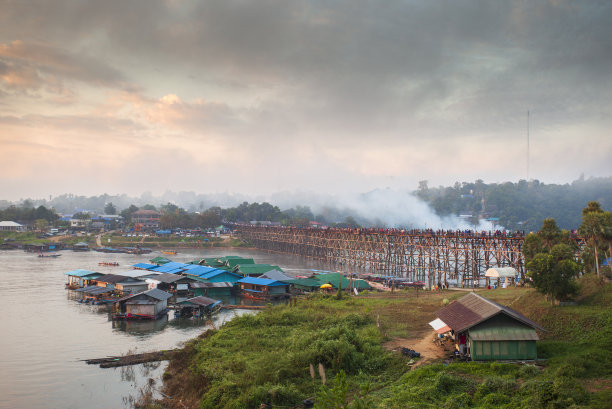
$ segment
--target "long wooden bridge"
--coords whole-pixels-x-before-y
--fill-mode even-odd
[[[471,286],[474,280],[484,277],[486,270],[492,267],[514,267],[522,278],[525,272],[522,250],[524,235],[520,233],[454,231],[374,229],[325,229],[236,225],[235,232],[241,239],[257,248],[280,253],[293,254],[318,260],[346,269],[404,277],[414,281],[423,281],[431,285],[448,280],[456,280],[460,283]]]

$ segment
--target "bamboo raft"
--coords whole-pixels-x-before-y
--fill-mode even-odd
[[[83,360],[88,364],[98,365],[102,368],[108,368],[126,366],[144,363],[162,361],[171,359],[174,354],[180,351],[180,349],[174,349],[172,350],[165,350],[153,352],[120,356],[114,356],[103,358],[91,359]]]

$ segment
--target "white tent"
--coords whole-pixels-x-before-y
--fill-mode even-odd
[[[517,273],[516,269],[512,267],[498,267],[494,268],[490,268],[486,271],[485,276],[485,277],[496,278],[505,278],[503,277],[515,278]]]
[[[515,268],[511,267],[494,267],[496,268],[491,268],[486,271],[485,276],[491,278],[500,280],[500,278],[504,279],[501,286],[505,289],[516,276],[517,272]]]

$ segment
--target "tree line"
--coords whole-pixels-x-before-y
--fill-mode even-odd
[[[612,212],[603,210],[601,204],[596,201],[590,201],[581,213],[582,218],[577,233],[586,240],[586,246],[580,248],[576,239],[576,235],[566,230],[561,229],[553,218],[545,219],[540,230],[526,236],[523,251],[528,271],[528,276],[537,290],[554,300],[562,301],[570,299],[578,293],[578,279],[581,273],[594,274],[598,277],[608,279],[612,278],[609,261],[612,253]],[[604,258],[608,260],[607,265],[602,265]]]
[[[430,205],[439,216],[458,215],[470,215],[475,223],[480,218],[498,218],[497,224],[509,230],[537,231],[544,219],[553,218],[562,229],[573,230],[578,228],[581,223],[580,213],[590,200],[596,200],[604,206],[612,206],[612,177],[585,179],[581,178],[569,184],[544,184],[537,180],[487,184],[482,181],[456,183],[452,186],[429,187],[427,181],[421,181],[415,194]]]

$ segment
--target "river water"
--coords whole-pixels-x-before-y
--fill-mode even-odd
[[[174,319],[171,312],[167,318],[153,322],[114,322],[110,320],[104,306],[79,305],[64,287],[67,278],[63,273],[79,268],[108,273],[118,273],[131,270],[130,266],[163,254],[156,252],[146,255],[111,254],[63,251],[59,258],[40,258],[35,255],[15,250],[0,252],[0,408],[24,409],[53,408],[61,409],[78,408],[98,409],[130,407],[129,402],[150,379],[155,380],[154,388],[162,385],[160,380],[167,363],[136,365],[132,367],[102,369],[95,365],[88,365],[80,360],[137,352],[145,352],[178,347],[188,340],[194,338],[207,328],[202,320]],[[256,263],[267,263],[280,266],[291,275],[299,275],[311,269],[325,269],[330,267],[308,260],[301,260],[293,256],[280,255],[249,250],[229,249],[185,250],[171,257],[174,261],[187,262],[201,257],[235,255],[254,258]],[[215,326],[247,310],[221,311],[215,318]],[[119,267],[97,266],[100,261],[118,261]]]

